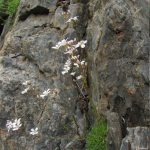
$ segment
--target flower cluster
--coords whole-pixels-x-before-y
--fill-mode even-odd
[[[21,118],[17,119],[16,119],[13,121],[7,120],[6,127],[8,130],[9,133],[10,129],[12,129],[12,131],[18,130],[22,125],[20,122]],[[57,95],[58,91],[59,90],[55,89],[51,91],[50,90],[49,88],[48,90],[44,91],[42,95],[38,96],[37,94],[37,98],[40,98],[40,96],[43,100],[45,96],[49,97],[50,95],[52,99],[56,99],[55,98]],[[28,86],[25,90],[21,92],[22,94],[27,93],[27,92],[29,89],[29,85],[31,85],[31,81],[26,81],[22,84]],[[30,134],[34,135],[37,134],[38,134],[38,128],[33,129],[32,127]]]
[[[17,119],[15,119],[14,122],[10,121],[11,120],[7,120],[6,127],[8,130],[9,133],[10,129],[12,129],[12,131],[15,131],[19,129],[22,125],[20,122],[21,118]],[[30,134],[33,135],[38,134],[38,128],[35,128],[35,130],[33,129],[32,128]]]
[[[65,47],[66,49],[67,50],[63,53],[68,55],[68,58],[64,66],[62,73],[64,75],[68,73],[69,73],[70,69],[71,69],[74,71],[69,74],[75,77],[76,74],[80,74],[78,73],[80,72],[76,73],[75,69],[76,70],[78,70],[79,67],[81,75],[79,75],[75,78],[78,80],[81,79],[85,77],[87,64],[85,60],[81,60],[80,56],[78,54],[78,48],[82,48],[81,49],[85,48],[85,44],[87,43],[87,40],[83,40],[79,41],[75,38],[74,40],[70,40],[64,39],[56,44],[53,48],[52,46],[53,49],[60,50],[60,48]],[[13,121],[7,120],[6,127],[8,130],[9,133],[10,129],[12,129],[12,131],[16,131],[17,130],[22,126],[21,121],[20,123],[21,118],[18,119],[16,119]],[[58,91],[57,89],[52,90],[48,89],[47,90],[42,93],[44,94],[38,95],[37,94],[37,99],[41,98],[44,99],[45,97],[49,97],[53,99],[55,99],[57,95]],[[24,94],[28,92],[31,88],[31,81],[26,81],[23,83],[21,83],[27,87],[20,93]],[[65,23],[72,23],[73,21],[77,23],[78,21],[78,16],[74,16],[76,17],[72,17]],[[30,129],[32,130],[28,133],[32,135],[38,134],[38,129],[37,126],[34,130],[34,128]],[[62,14],[58,14],[60,15],[60,17],[71,14],[70,10],[67,11],[69,12],[63,12]],[[70,101],[71,101],[71,98],[67,99]],[[84,81],[83,79],[82,81]]]
[[[76,68],[83,68],[87,66],[87,64],[84,60],[80,61],[79,58],[78,52],[77,48],[85,48],[85,44],[87,43],[87,40],[82,40],[78,42],[77,42],[76,38],[73,40],[71,40],[67,41],[67,39],[63,39],[63,40],[57,43],[55,47],[51,47],[54,49],[58,49],[57,50],[61,48],[61,47],[65,47],[66,48],[66,52],[65,50],[64,54],[69,54],[69,56],[65,64],[63,69],[65,69],[62,72],[63,75],[69,72],[71,68],[71,66],[74,66]],[[83,76],[81,75],[75,78],[78,80],[83,78]],[[76,72],[72,72],[72,73],[69,74],[75,76]]]
[[[28,87],[25,89],[23,89],[25,90],[20,93],[24,94],[27,93],[30,88],[31,82],[32,81],[26,81],[23,83],[22,84]]]
[[[22,124],[20,122],[21,118],[17,119],[15,119],[14,122],[12,122],[9,120],[7,120],[6,128],[8,129],[8,133],[11,128],[13,131],[18,130],[21,126]]]

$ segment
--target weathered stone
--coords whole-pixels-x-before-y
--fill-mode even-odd
[[[108,149],[111,150],[120,150],[121,143],[122,139],[122,133],[121,128],[119,115],[116,113],[112,112],[108,117],[107,119],[108,121],[108,128],[107,126],[108,130]]]
[[[120,150],[136,150],[138,149],[141,150],[139,149],[144,150],[148,150],[150,147],[150,129],[147,127],[138,127],[134,128],[127,128],[128,132],[128,135],[123,139],[122,144]]]
[[[54,0],[45,0],[47,1],[43,0],[45,1],[37,0],[25,0],[27,1],[22,0],[20,3],[20,7],[19,18],[20,20],[24,20],[31,14],[47,14],[47,16],[49,12],[54,12],[56,6],[56,2],[58,1]]]
[[[65,150],[83,150],[83,144],[81,140],[79,140],[80,138],[81,137],[77,136],[73,139],[75,140],[73,140],[69,143],[66,145]]]
[[[6,121],[17,118],[21,118],[22,126],[22,131],[28,133],[33,128],[38,127],[40,137],[34,137],[33,141],[29,136],[9,134],[3,134],[1,138],[0,145],[1,149],[21,149],[38,150],[55,149],[59,150],[70,149],[84,149],[84,142],[75,139],[79,137],[81,138],[89,128],[89,124],[85,115],[80,109],[80,100],[76,97],[79,93],[72,82],[72,78],[62,76],[63,67],[66,60],[60,53],[52,48],[58,42],[63,39],[71,40],[77,37],[81,40],[86,38],[88,42],[84,52],[87,58],[88,68],[88,84],[90,88],[88,92],[92,97],[93,103],[96,107],[97,112],[101,114],[105,119],[108,118],[108,127],[109,149],[119,150],[122,138],[126,137],[126,127],[149,126],[150,120],[149,116],[150,112],[149,94],[150,90],[149,85],[149,49],[148,22],[149,18],[148,14],[148,4],[146,0],[136,0],[132,1],[120,0],[71,0],[67,4],[71,14],[64,19],[58,14],[63,12],[63,6],[56,6],[59,0],[21,0],[12,29],[6,34],[9,28],[8,26],[4,26],[4,31],[1,37],[0,51],[0,127],[4,132],[6,129]],[[49,88],[51,89],[58,88],[57,100],[53,100],[48,98],[37,100],[35,95],[40,94]],[[21,92],[25,88],[21,83],[29,79],[33,85],[34,91],[29,91],[29,94],[22,95]],[[95,124],[96,120],[92,107],[89,102],[88,107],[88,114],[90,123]],[[78,16],[78,23],[66,24],[68,18]],[[9,54],[14,54],[20,52],[20,56],[13,58],[8,57]],[[146,138],[148,134],[136,134],[140,137]],[[67,101],[69,97],[72,101]],[[53,138],[44,138],[44,136]],[[68,112],[72,113],[73,117]]]
[[[92,93],[94,103],[98,106],[98,111],[105,115],[108,110],[112,111],[117,112],[120,116],[125,118],[127,126],[131,126],[134,127],[138,125],[146,125],[146,120],[150,120],[148,119],[148,115],[150,111],[148,107],[147,108],[149,93],[149,67],[148,63],[149,57],[148,25],[148,18],[147,14],[142,11],[143,6],[149,5],[146,0],[141,2],[137,0],[135,3],[122,0],[103,1],[99,2],[95,0],[92,4],[91,2],[88,3],[92,17],[92,20],[89,20],[87,31],[87,38],[88,42],[87,49],[89,73],[91,85],[92,88],[95,83],[95,90],[93,87],[93,95]],[[148,7],[145,7],[145,12],[148,12]],[[145,15],[141,19],[140,15]],[[135,14],[134,8],[137,10]],[[127,112],[131,109],[130,113]]]

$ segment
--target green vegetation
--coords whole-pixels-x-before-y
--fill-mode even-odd
[[[107,135],[107,122],[103,122],[101,121],[98,123],[100,124],[95,127],[92,127],[91,131],[90,132],[87,136],[87,142],[86,146],[88,147],[88,150],[107,150],[107,139],[106,141]]]
[[[16,12],[19,4],[20,2],[20,0],[1,0],[0,3],[0,13],[7,14],[5,15],[10,15],[12,18],[13,16]],[[0,18],[3,20],[1,17]]]

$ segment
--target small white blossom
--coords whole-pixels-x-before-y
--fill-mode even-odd
[[[10,129],[13,128],[13,123],[11,121],[7,120],[6,128],[8,129],[8,133]]]
[[[76,23],[78,21],[77,17],[79,16],[74,16],[76,17],[72,18]]]
[[[27,86],[31,84],[31,81],[26,81],[23,83],[22,84]]]
[[[85,43],[87,43],[87,40],[84,41],[83,39],[82,41],[80,41],[81,48],[85,48]]]
[[[62,72],[63,76],[66,72],[67,74],[70,69],[71,62],[70,57],[66,62],[63,69],[65,70],[63,71]]]
[[[40,95],[41,98],[44,99],[45,95]]]
[[[73,46],[76,48],[80,47],[80,43],[79,42],[75,45]]]
[[[79,79],[83,78],[83,76],[81,75],[75,78]]]
[[[79,54],[78,56],[72,56],[72,58],[70,59],[74,60],[79,58]]]
[[[73,64],[77,67],[78,67],[80,66],[76,63]]]
[[[87,40],[81,40],[83,41],[79,41],[75,46],[74,44],[75,48],[82,47],[80,48],[85,48],[85,44],[87,43]]]
[[[67,40],[65,39],[61,40],[63,41],[58,42],[58,44],[61,48],[61,46],[65,46],[67,44]]]
[[[7,127],[8,131],[8,133],[11,128],[13,131],[17,130],[21,127],[22,123],[21,125],[20,120],[21,118],[17,119],[15,119],[14,122],[12,122],[8,120],[7,121],[6,127]]]
[[[48,98],[50,91],[50,89],[48,89],[48,90],[43,92],[43,95],[40,95],[40,96],[43,100],[46,95]]]
[[[72,75],[74,76],[76,73],[77,72],[73,72],[69,74]]]
[[[81,65],[84,65],[85,61],[81,61]]]
[[[72,54],[74,49],[72,48],[67,51],[66,49],[66,52],[63,54]]]
[[[73,19],[76,23],[78,21],[77,17],[79,16],[75,16],[75,17],[72,18],[72,16],[66,23],[70,22],[68,23],[72,23],[72,21]]]
[[[33,129],[32,127],[30,134],[33,135],[38,134],[38,128]]]
[[[22,123],[21,125],[20,120],[22,118],[20,118],[17,120],[16,118],[13,124],[13,130],[12,128],[13,131],[17,130],[21,127]]]
[[[59,50],[60,46],[59,45],[55,45],[57,46],[51,48]]]
[[[27,88],[23,91],[20,93],[24,94],[28,92],[29,88],[30,87]]]
[[[72,17],[65,23],[69,23],[67,22],[71,23],[72,21]]]

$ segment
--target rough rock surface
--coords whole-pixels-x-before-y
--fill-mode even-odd
[[[150,129],[147,127],[142,127],[130,128],[131,127],[127,128],[128,132],[128,133],[127,137],[122,140],[122,144],[120,150],[135,150],[139,149],[144,150],[148,150],[150,146]]]
[[[57,14],[63,12],[64,6],[57,6],[58,0],[21,0],[12,29],[6,34],[3,42],[0,43],[0,77],[0,123],[1,133],[6,129],[6,121],[17,118],[21,118],[22,126],[21,131],[28,133],[33,128],[38,127],[40,137],[36,137],[20,135],[16,135],[9,133],[1,135],[0,148],[10,150],[16,149],[21,150],[27,149],[32,150],[45,150],[49,149],[56,150],[80,150],[84,149],[85,141],[75,139],[82,138],[89,125],[84,115],[80,110],[77,96],[78,92],[75,88],[70,77],[66,77],[61,75],[62,68],[66,60],[60,53],[52,48],[57,42],[65,38],[72,39],[77,35],[80,40],[86,38],[88,42],[85,51],[88,63],[88,82],[92,95],[92,99],[98,112],[102,114],[104,118],[108,118],[108,137],[110,141],[109,150],[118,150],[124,146],[121,142],[126,144],[126,138],[130,140],[129,136],[126,137],[127,133],[126,129],[131,129],[137,126],[150,126],[150,109],[149,94],[150,90],[149,69],[149,21],[148,4],[147,0],[70,0],[70,3],[67,2],[68,8],[71,12],[71,17],[78,16],[79,21],[76,29],[74,24],[70,25],[65,23],[68,18],[64,19]],[[38,101],[33,93],[40,94],[49,88],[51,89],[58,88],[57,102],[48,98],[43,101]],[[22,84],[25,80],[30,80],[35,91],[30,91],[29,94],[22,95],[21,92],[24,88]],[[94,125],[95,119],[92,109],[89,104],[89,111],[88,111],[90,122]],[[70,109],[78,125],[75,124],[70,114],[65,109]],[[12,59],[10,54],[21,53],[21,56]],[[140,137],[146,138],[148,134],[137,134],[140,141]],[[135,128],[134,130],[144,131],[149,129],[145,127],[141,129]],[[55,139],[43,138],[46,137],[55,137]],[[71,102],[67,100],[71,97]],[[118,135],[114,136],[117,131]],[[69,129],[68,131],[65,126]]]
[[[150,88],[149,83],[150,83],[149,76],[149,52],[148,17],[148,2],[145,0],[137,0],[133,1],[129,0],[95,0],[88,3],[89,7],[89,14],[91,18],[88,23],[87,32],[87,37],[88,43],[87,47],[88,65],[89,69],[88,72],[90,80],[90,84],[93,90],[92,93],[93,98],[98,111],[102,113],[104,116],[108,116],[112,112],[118,113],[120,122],[122,135],[123,139],[126,135],[126,127],[149,126],[150,118],[150,101],[149,92]],[[118,130],[120,126],[116,126],[116,130]],[[108,120],[108,124],[110,124],[110,120]],[[114,148],[112,147],[110,150]]]
[[[109,120],[108,123],[108,149],[119,150],[121,145],[122,137],[121,127],[118,113],[113,112],[108,116],[107,120]]]

